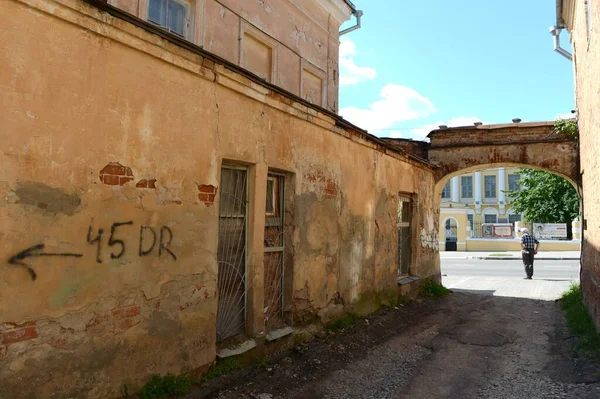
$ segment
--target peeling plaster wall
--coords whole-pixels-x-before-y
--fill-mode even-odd
[[[581,171],[582,175],[584,220],[582,228],[583,231],[581,285],[589,310],[595,321],[597,327],[600,331],[600,226],[598,222],[600,218],[600,206],[598,202],[598,197],[600,193],[600,143],[598,139],[598,132],[600,128],[600,116],[598,112],[600,101],[598,94],[600,87],[600,72],[597,67],[600,60],[600,38],[599,34],[600,20],[600,8],[598,2],[591,2],[590,10],[589,27],[586,12],[586,1],[575,1],[574,21],[571,33],[571,40],[574,50],[574,63],[576,100],[580,138]],[[567,62],[558,56],[557,62]]]
[[[574,182],[577,181],[577,165],[578,151],[576,139],[561,136],[554,132],[553,123],[514,124],[489,129],[485,126],[437,130],[431,133],[431,143],[428,152],[428,159],[434,164],[439,167],[436,173],[438,181],[455,172],[479,166],[484,167],[488,165],[529,166],[557,174]]]
[[[215,359],[216,342],[218,217],[220,166],[225,161],[248,166],[252,190],[263,195],[252,195],[248,250],[248,334],[258,334],[263,327],[263,273],[264,189],[268,169],[286,172],[289,189],[286,208],[288,240],[285,310],[293,322],[303,322],[303,316],[326,317],[338,313],[367,294],[395,289],[397,264],[396,210],[399,192],[414,193],[417,212],[411,274],[439,277],[439,260],[435,246],[438,217],[433,198],[433,170],[367,140],[358,133],[336,127],[333,118],[274,93],[236,73],[76,0],[0,0],[1,13],[0,106],[1,111],[0,252],[0,397],[115,397],[124,382],[133,390],[153,374],[184,373],[206,366]]]
[[[346,13],[345,21],[337,21],[333,14],[328,13],[323,6],[334,7],[330,0],[306,0],[295,2],[287,0],[183,0],[189,5],[189,18],[190,24],[187,30],[186,39],[229,61],[245,67],[271,82],[285,89],[333,112],[338,112],[339,69],[339,32],[341,24],[352,17],[350,7],[343,6]],[[148,0],[108,0],[110,4],[145,20],[148,14]],[[258,52],[249,51],[245,46],[247,35],[271,50],[269,55],[264,55],[268,60],[268,66]],[[302,83],[316,76],[318,87],[308,87]],[[259,57],[262,68],[254,68]],[[266,77],[261,73],[267,73]]]

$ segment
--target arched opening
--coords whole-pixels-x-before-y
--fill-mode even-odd
[[[546,226],[538,229],[544,234],[541,238],[547,241],[544,245],[544,251],[579,251],[580,218],[575,217],[567,222],[541,221],[525,221],[525,214],[517,211],[513,208],[511,192],[527,189],[520,186],[521,176],[528,169],[543,171],[564,179],[573,187],[581,200],[580,190],[573,179],[554,171],[524,164],[502,164],[498,163],[475,166],[456,171],[440,178],[435,187],[435,195],[440,207],[439,232],[441,238],[440,251],[455,250],[453,242],[457,242],[458,251],[490,252],[519,251],[519,228],[526,226],[532,231],[537,231],[532,227],[542,224]],[[450,222],[451,218],[455,220],[457,234],[453,234],[454,224]],[[563,237],[563,231],[567,231],[568,235]],[[570,233],[576,231],[577,235]]]
[[[447,217],[443,223],[445,231],[445,251],[457,251],[458,233],[458,228],[459,224],[457,220],[453,217]]]

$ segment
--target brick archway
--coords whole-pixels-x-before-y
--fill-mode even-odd
[[[517,123],[502,125],[471,126],[433,130],[429,135],[430,143],[427,149],[427,156],[430,162],[438,168],[435,174],[437,183],[445,181],[451,176],[470,171],[484,169],[495,166],[514,166],[544,170],[563,177],[577,185],[579,181],[579,170],[577,139],[561,135],[555,131],[553,122],[538,122],[534,123]]]

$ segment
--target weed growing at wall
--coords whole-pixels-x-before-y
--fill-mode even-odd
[[[205,376],[195,381],[195,383],[199,385],[207,383],[213,379],[218,377],[232,372],[241,367],[237,359],[233,358],[227,358],[218,361],[208,372]]]
[[[190,378],[185,376],[178,376],[168,375],[164,376],[155,375],[151,379],[141,390],[138,395],[142,399],[165,399],[175,395],[181,395],[191,392],[192,382]]]
[[[341,317],[326,324],[325,328],[329,331],[338,331],[346,329],[358,323],[360,319],[357,314],[351,313],[347,313]]]
[[[579,338],[577,347],[585,352],[591,357],[600,360],[600,334],[597,333],[594,323],[584,303],[579,284],[572,284],[569,290],[564,293],[560,300],[560,305],[565,314],[567,325],[572,332]]]
[[[426,280],[420,284],[419,288],[419,292],[421,297],[429,298],[436,297],[442,297],[447,295],[451,292],[447,288],[433,280]]]
[[[567,137],[572,138],[578,138],[579,136],[578,126],[576,121],[568,119],[560,119],[555,121],[554,125],[555,131]]]

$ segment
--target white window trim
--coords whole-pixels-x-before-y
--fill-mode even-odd
[[[498,197],[498,179],[497,175],[484,175],[483,178],[483,198],[486,199],[494,199]],[[487,191],[485,179],[489,177],[493,177],[494,179],[494,195],[492,196],[487,196]]]
[[[267,34],[248,22],[240,18],[239,38],[238,61],[239,66],[243,67],[244,51],[243,53],[244,43],[244,37],[247,35],[251,36],[256,40],[271,48],[271,77],[267,81],[274,84],[278,84],[278,64],[279,42]]]

